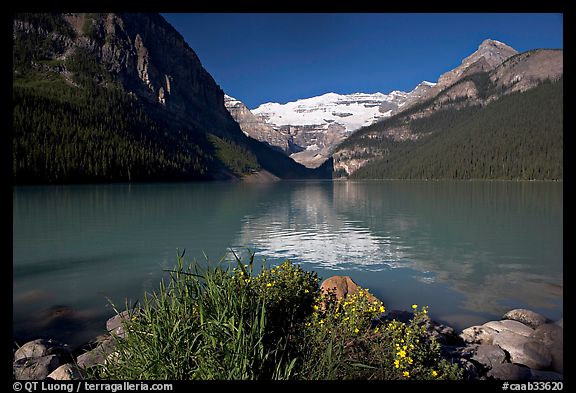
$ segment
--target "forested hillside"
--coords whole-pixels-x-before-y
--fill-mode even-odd
[[[452,108],[437,111],[430,116],[411,120],[409,126],[418,139],[406,141],[396,141],[385,136],[386,130],[399,124],[400,116],[372,125],[350,137],[342,146],[355,146],[358,151],[358,159],[364,154],[374,157],[376,151],[379,157],[362,167],[350,177],[356,179],[379,179],[386,178],[409,179],[555,179],[563,179],[563,78],[555,82],[547,81],[535,88],[522,93],[516,92],[505,96],[485,106],[478,105],[456,109]]]
[[[223,91],[202,67],[197,57],[180,36],[161,16],[153,14],[45,14],[15,14],[13,49],[13,87],[12,170],[15,184],[87,182],[225,179],[237,178],[264,169],[281,178],[303,178],[317,176],[318,171],[313,172],[257,141],[245,136],[223,106]],[[329,175],[330,170],[324,170],[323,176]]]

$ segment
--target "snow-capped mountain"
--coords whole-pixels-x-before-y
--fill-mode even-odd
[[[302,99],[284,104],[274,103],[265,103],[252,110],[255,115],[263,119],[269,124],[276,126],[284,126],[288,125],[299,126],[322,125],[327,128],[329,124],[334,123],[342,125],[346,131],[353,131],[365,125],[369,125],[382,118],[390,115],[391,110],[406,100],[408,93],[399,91],[394,91],[389,94],[377,93],[370,94],[362,93],[357,93],[345,95],[334,93],[328,93],[320,96]],[[388,104],[390,109],[381,110],[381,104]]]
[[[377,121],[390,116],[402,108],[405,104],[421,97],[434,83],[423,81],[412,92],[393,91],[388,94],[378,93],[364,93],[344,94],[330,93],[283,104],[277,103],[265,103],[250,111],[260,120],[254,130],[255,123],[253,118],[248,122],[242,120],[243,116],[235,117],[245,133],[259,139],[281,148],[295,160],[309,167],[316,167],[322,164],[330,155],[334,147],[359,128],[370,125]],[[229,99],[228,108],[232,115],[238,115],[239,100]],[[276,132],[274,138],[266,138],[262,133],[262,125],[270,125]],[[284,135],[287,141],[278,142],[277,133]]]

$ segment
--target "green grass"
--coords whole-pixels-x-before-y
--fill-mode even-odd
[[[90,378],[122,380],[154,379],[159,380],[275,380],[296,379],[303,380],[346,379],[459,379],[461,371],[441,358],[439,344],[425,335],[425,308],[416,314],[410,325],[397,322],[374,324],[373,319],[383,311],[381,302],[368,301],[367,290],[340,302],[331,294],[321,294],[317,275],[287,261],[273,268],[264,267],[257,275],[253,269],[253,254],[245,266],[238,257],[234,266],[222,262],[216,266],[195,264],[186,266],[182,255],[178,255],[177,266],[170,273],[170,279],[161,283],[158,292],[146,294],[141,304],[126,307],[129,311],[129,318],[125,323],[126,337],[118,340],[116,353],[104,364],[89,370]]]

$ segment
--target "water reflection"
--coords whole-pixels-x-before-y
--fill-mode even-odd
[[[289,258],[309,264],[312,268],[339,271],[359,270],[381,272],[380,286],[385,287],[387,268],[408,268],[415,273],[413,279],[423,284],[447,286],[464,295],[457,308],[498,315],[515,305],[547,310],[556,314],[561,313],[563,283],[562,266],[563,222],[562,184],[515,182],[391,182],[347,182],[319,183],[293,187],[284,194],[284,199],[253,216],[243,218],[238,244],[251,244],[264,256],[275,259]]]
[[[66,342],[79,342],[101,333],[105,319],[113,314],[107,298],[122,306],[126,298],[138,300],[145,290],[155,290],[165,271],[175,266],[176,249],[186,249],[187,260],[200,259],[205,252],[212,261],[220,259],[230,246],[238,250],[248,247],[273,263],[289,258],[324,277],[335,274],[349,274],[392,307],[407,308],[414,302],[430,305],[436,316],[458,327],[473,321],[500,316],[504,310],[514,307],[533,308],[552,318],[561,317],[563,297],[563,183],[471,182],[283,182],[264,184],[225,183],[200,183],[34,187],[15,187],[13,197],[13,325],[16,336],[23,339],[56,334],[69,325],[82,331],[75,336],[61,336]],[[55,311],[64,309],[53,322],[46,324],[45,314]]]

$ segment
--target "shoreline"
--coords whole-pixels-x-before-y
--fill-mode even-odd
[[[459,330],[447,325],[439,323],[428,317],[426,324],[427,336],[440,344],[442,357],[453,363],[457,363],[464,370],[464,380],[534,380],[538,381],[563,380],[563,317],[555,322],[540,314],[526,309],[515,309],[507,312],[498,320],[489,320],[481,325],[475,325]],[[107,334],[98,336],[81,345],[74,347],[53,339],[38,339],[27,342],[18,349],[13,349],[13,373],[16,379],[22,380],[33,379],[75,380],[86,378],[85,369],[104,363],[109,356],[113,356],[117,340],[122,340],[125,336],[123,320],[129,314],[125,311],[110,318],[106,322]],[[325,280],[321,288],[326,291],[328,281],[337,282],[334,287],[328,287],[340,293],[339,299],[354,294],[359,288],[349,276],[334,276]],[[414,312],[402,310],[391,310],[383,313],[376,320],[372,320],[373,326],[395,320],[407,324],[414,316]]]

